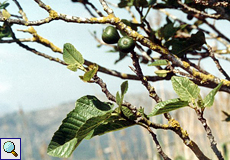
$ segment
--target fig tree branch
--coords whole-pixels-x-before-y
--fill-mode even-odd
[[[181,0],[177,0],[178,4],[179,4],[183,7],[185,8],[183,9],[187,9],[186,10],[202,16],[209,18],[219,19],[221,16],[220,14],[209,14],[202,11],[200,11],[194,8],[190,7],[187,5],[181,2]]]
[[[219,61],[215,56],[213,52],[211,47],[208,45],[208,51],[209,49],[210,56],[216,64],[217,67],[220,72],[225,76],[227,80],[230,80],[230,78],[228,74],[227,73],[220,64]]]
[[[224,159],[221,153],[217,147],[217,142],[216,142],[211,130],[211,129],[208,125],[206,120],[203,116],[204,111],[197,109],[195,109],[196,113],[198,117],[199,122],[200,121],[204,128],[208,138],[211,144],[211,147],[213,151],[216,155],[218,159],[219,160],[224,160]]]

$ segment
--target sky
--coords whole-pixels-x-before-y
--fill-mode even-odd
[[[79,79],[79,75],[83,75],[83,71],[74,72],[70,71],[64,66],[33,54],[33,53],[21,48],[16,44],[0,44],[0,105],[1,115],[8,112],[17,111],[19,108],[28,111],[52,107],[61,103],[72,102],[85,95],[101,95],[102,93],[100,88],[95,84],[91,84],[83,82]],[[118,53],[106,53],[110,48],[104,46],[99,48],[96,47],[98,44],[90,34],[90,32],[96,31],[99,38],[100,37],[102,30],[106,25],[98,25],[80,24],[68,23],[61,21],[53,21],[52,23],[34,27],[37,31],[39,35],[49,40],[59,47],[62,48],[65,43],[72,43],[82,54],[85,59],[95,62],[110,69],[114,69],[119,70],[125,73],[133,73],[128,67],[128,65],[132,66],[131,60],[127,58],[116,65],[114,65],[114,61],[118,58]],[[59,0],[58,2],[50,0],[43,0],[43,2],[50,6],[55,10],[60,13],[82,17],[90,17],[88,13],[81,4],[72,3],[70,0]],[[38,7],[38,5],[33,1],[29,1],[24,4],[21,0],[21,5],[30,20],[42,19],[48,16],[46,11]],[[103,74],[99,73],[98,75],[106,82],[109,90],[115,95],[120,88],[119,86],[124,80]],[[145,93],[147,96],[147,90],[136,81],[129,81],[129,89],[128,93]],[[52,52],[50,49],[39,44],[28,42],[26,44],[37,49],[37,50],[55,57],[62,58],[60,54]],[[224,21],[216,25],[222,27],[222,31],[230,37],[229,28],[229,23]],[[153,84],[159,92],[162,88],[162,86],[168,88],[170,83],[164,83],[160,82]],[[7,9],[12,13],[17,14],[17,9],[14,3],[10,0],[10,5]],[[122,10],[116,8],[115,15],[124,18],[130,17],[126,14],[122,13]],[[153,75],[154,70],[143,65],[144,73],[147,75]],[[27,33],[21,33],[17,32],[16,35],[19,38],[29,38],[32,36]],[[205,65],[209,66],[210,70],[216,69],[214,63],[207,62]],[[12,29],[26,29],[26,27],[14,25]],[[95,1],[95,4],[102,12],[103,10],[98,1]],[[226,61],[221,61],[225,66],[229,65]],[[149,18],[156,18],[156,14]],[[218,71],[214,71],[218,76]],[[176,13],[180,17],[181,15]]]
[[[102,94],[101,89],[95,84],[91,84],[83,82],[79,79],[79,75],[85,74],[81,71],[73,72],[69,70],[64,66],[33,54],[21,48],[16,44],[0,44],[0,50],[1,54],[0,59],[0,69],[1,73],[0,82],[0,107],[1,113],[18,110],[19,108],[27,111],[52,107],[61,103],[69,102],[73,102],[82,96],[90,94],[92,95]],[[82,54],[84,58],[93,62],[97,62],[106,67],[113,69],[119,68],[124,72],[132,73],[128,67],[124,68],[123,65],[128,63],[132,66],[131,61],[126,60],[115,66],[113,64],[118,55],[114,53],[104,53],[111,48],[106,47],[96,48],[98,44],[90,34],[90,32],[96,31],[100,33],[105,26],[81,24],[68,24],[62,21],[58,21],[34,28],[37,30],[38,34],[49,40],[59,47],[62,48],[65,43],[72,43]],[[59,3],[55,3],[50,0],[42,1],[49,5],[58,12],[73,15],[77,15],[81,17],[90,17],[87,11],[83,8],[81,4],[75,4],[70,1],[59,1]],[[22,7],[27,14],[29,20],[35,20],[44,18],[48,16],[46,12],[42,9],[33,1],[30,1],[26,3],[21,3]],[[115,94],[123,80],[104,75],[105,74],[99,74],[104,80],[113,94]],[[31,43],[26,43],[29,45],[44,53],[57,57],[62,58],[61,54],[55,53],[39,44]],[[11,13],[16,13],[17,9],[12,2],[8,8]],[[32,37],[27,33],[18,33],[15,35],[19,38]],[[19,29],[26,29],[26,27],[20,26],[14,26],[14,30]],[[134,83],[133,91],[140,91],[134,86],[140,83]],[[63,9],[63,3],[65,3],[65,7]],[[97,4],[101,9],[100,5]],[[132,83],[130,85],[131,88]]]

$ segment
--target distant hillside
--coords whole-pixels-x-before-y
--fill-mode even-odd
[[[0,126],[1,130],[0,137],[7,138],[16,138],[18,137],[22,139],[22,160],[39,160],[43,158],[45,160],[58,159],[60,158],[53,158],[46,155],[46,148],[50,141],[54,133],[58,128],[62,121],[70,111],[74,109],[75,101],[69,103],[58,105],[57,107],[25,113],[22,110],[17,112],[8,114],[0,118]],[[81,160],[98,159],[98,155],[100,157],[97,152],[99,149],[95,148],[95,146],[100,148],[100,145],[103,145],[103,148],[106,148],[106,144],[108,146],[106,152],[111,152],[109,149],[109,144],[107,144],[108,136],[106,135],[101,138],[94,138],[90,141],[84,140],[76,150],[72,158]],[[117,131],[115,137],[119,136],[120,132]],[[139,98],[134,99],[139,104]],[[133,96],[129,98],[133,99]],[[96,144],[99,142],[100,144]],[[109,157],[110,153],[108,153]]]
[[[5,115],[0,118],[0,129],[1,127],[0,137],[5,138],[22,138],[22,160],[58,160],[61,158],[55,158],[51,157],[46,154],[46,149],[54,133],[58,128],[62,121],[66,116],[66,114],[73,110],[75,101],[64,104],[62,104],[52,108],[25,113],[21,111]],[[138,126],[135,126],[127,129],[104,135],[100,137],[96,137],[91,140],[84,140],[74,152],[73,156],[64,160],[124,160],[136,160],[157,159],[158,155],[156,152],[155,144],[153,144],[152,138],[145,129]],[[194,112],[191,108],[186,107],[170,113],[175,117],[188,132],[191,138],[199,144],[204,152],[211,158],[216,157],[210,151],[209,142],[205,134],[202,125],[197,120],[197,118]],[[206,110],[205,115],[219,145],[219,147],[226,142],[230,140],[229,134],[230,132],[230,123],[222,122],[224,116],[221,111],[222,110],[229,111],[229,95],[220,97],[212,108]],[[181,156],[187,159],[194,159],[192,152],[185,147],[180,139],[170,131],[154,130],[154,132],[158,135],[158,139],[167,154],[174,159],[177,159],[175,157]],[[143,106],[148,113],[150,112],[155,103],[146,95],[140,94],[142,95],[129,95],[125,97],[126,100],[138,107]],[[158,123],[166,123],[168,122],[160,115],[152,118],[153,122]],[[167,97],[163,99],[169,99],[176,96],[174,95],[165,93],[160,97]],[[102,96],[98,98],[103,101],[106,98]],[[221,105],[217,102],[221,101]]]

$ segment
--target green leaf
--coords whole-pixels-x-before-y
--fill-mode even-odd
[[[48,147],[47,152],[49,155],[57,157],[61,157],[65,158],[69,157],[82,140],[96,128],[111,116],[112,109],[113,105],[110,103],[103,102],[99,101],[96,97],[92,96],[84,96],[76,101],[76,106],[74,110],[70,112],[64,120],[63,120],[61,125],[57,131],[55,132],[53,137]]]
[[[91,79],[91,77],[92,79],[97,72],[98,70],[98,65],[94,64],[95,65],[89,66],[89,68],[90,70],[86,72],[85,73],[83,77],[83,80],[86,81],[90,81]]]
[[[156,0],[149,0],[148,3],[150,5],[152,5],[156,3]]]
[[[157,74],[157,76],[162,77],[166,77],[167,75],[167,73],[171,72],[167,70],[157,70],[156,69],[155,74]]]
[[[116,104],[117,102],[118,106],[121,106],[122,100],[121,102],[121,97],[118,91],[116,94]]]
[[[116,64],[122,60],[126,57],[128,53],[119,52],[119,58],[115,61],[115,65]]]
[[[191,37],[186,39],[176,38],[173,39],[166,42],[164,45],[168,48],[172,47],[171,52],[179,57],[181,57],[189,51],[196,50],[200,50],[202,45],[206,43],[205,38],[205,36],[203,32],[202,31],[198,31],[197,33],[191,35]]]
[[[167,48],[171,48],[169,47],[173,48],[170,50],[171,52],[179,57],[182,57],[185,53],[186,55],[186,53],[189,48],[188,46],[187,48],[186,41],[187,40],[176,38],[173,39],[168,41],[164,44]]]
[[[223,83],[222,81],[218,86],[211,91],[204,99],[203,101],[204,103],[204,107],[211,107],[213,105],[215,96],[217,92],[218,92],[221,87]]]
[[[68,64],[75,64],[79,63],[77,64],[82,65],[84,64],[84,60],[80,52],[76,50],[76,49],[73,45],[69,43],[65,43],[64,46],[63,53],[63,57],[64,61]]]
[[[170,23],[168,24],[167,24],[163,27],[160,29],[160,33],[161,37],[165,39],[166,41],[176,33],[176,31],[180,28],[174,27],[174,23]]]
[[[204,103],[202,98],[200,94],[199,93],[197,103],[198,107],[203,108],[204,107]]]
[[[122,83],[121,86],[121,96],[123,97],[126,92],[127,92],[128,88],[128,81],[126,81]]]
[[[147,65],[149,66],[157,66],[168,65],[168,61],[166,60],[157,60],[155,61],[150,64]]]
[[[178,98],[176,99],[172,99],[168,100],[158,103],[157,104],[153,109],[151,113],[147,116],[149,117],[157,115],[164,113],[166,113],[170,111],[175,110],[179,108],[184,107],[189,105],[189,102],[187,101],[183,101]]]
[[[4,2],[0,4],[0,9],[4,9],[9,6],[9,3],[5,3],[8,1],[4,1]]]
[[[196,84],[191,81],[186,77],[181,77],[173,76],[171,79],[172,84],[175,91],[182,101],[187,101],[191,102],[198,98],[200,91],[200,90]]]
[[[70,64],[66,67],[69,69],[75,72],[75,70],[76,72],[79,67],[79,63],[75,63],[77,64]]]
[[[124,115],[126,117],[131,120],[136,120],[137,118],[132,112],[130,109],[124,106],[121,107],[122,112]]]
[[[206,43],[205,36],[203,32],[202,31],[198,31],[197,33],[191,35],[191,37],[188,42],[193,48],[193,49],[197,49],[201,47],[202,45]]]
[[[121,0],[119,4],[118,2],[118,7],[120,8],[124,8],[128,6],[130,7],[133,6],[134,0]]]
[[[144,107],[140,107],[138,110],[140,114],[143,118],[149,119],[149,117],[145,114]]]
[[[11,26],[5,22],[4,22],[3,26],[0,26],[0,39],[4,38],[5,37],[12,37]]]
[[[137,7],[148,7],[148,2],[145,0],[134,0],[134,5]]]
[[[156,32],[158,36],[162,39],[165,39],[167,41],[175,35],[177,31],[184,28],[185,26],[174,27],[175,23],[176,22],[172,22],[169,18],[170,17],[166,17],[166,19],[167,23]]]
[[[135,123],[131,121],[127,121],[127,120],[119,116],[119,114],[114,114],[107,119],[101,124],[90,133],[86,138],[89,139],[95,136],[100,135],[106,134],[106,133],[115,131],[127,128],[128,127],[135,125]]]

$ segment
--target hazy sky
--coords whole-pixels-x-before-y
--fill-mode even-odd
[[[81,81],[78,76],[85,74],[81,71],[75,72],[70,71],[64,66],[35,55],[21,48],[16,44],[0,44],[0,69],[1,73],[0,82],[0,107],[1,113],[5,112],[18,110],[19,108],[26,110],[31,110],[39,108],[51,107],[64,102],[73,101],[87,94],[101,94],[101,89],[95,84],[89,84]],[[123,71],[131,73],[130,68],[122,66],[128,63],[132,65],[130,60],[126,60],[115,66],[113,64],[118,55],[114,53],[104,53],[111,48],[105,47],[97,48],[98,43],[94,39],[89,32],[98,31],[100,36],[103,26],[98,25],[74,24],[67,23],[62,21],[58,21],[34,28],[37,30],[38,34],[48,39],[62,49],[64,43],[71,42],[83,55],[83,57],[90,61],[99,63],[103,66],[113,69],[117,67]],[[77,4],[67,0],[58,1],[58,3],[50,0],[42,1],[49,5],[58,12],[81,17],[90,17],[88,13],[81,4]],[[48,14],[33,1],[30,1],[25,3],[21,3],[22,7],[27,14],[30,20],[44,19]],[[115,94],[123,80],[110,77],[103,74],[99,74],[108,84],[108,88]],[[61,58],[61,54],[55,53],[39,44],[28,42],[27,45],[29,45],[44,53]],[[11,13],[18,13],[14,3],[10,2],[8,9]],[[18,33],[17,31],[16,35],[18,38],[31,37],[28,33]],[[23,26],[18,26],[14,25],[14,30],[19,29],[27,29]],[[140,90],[133,86],[132,91],[138,91]],[[132,86],[130,83],[130,90]]]
[[[41,108],[51,107],[61,103],[73,101],[87,94],[102,94],[101,89],[95,84],[90,84],[82,82],[78,76],[84,73],[80,71],[76,73],[69,70],[64,66],[35,55],[33,53],[21,48],[16,44],[0,44],[0,111],[5,112],[14,111],[20,108],[27,111]],[[127,66],[132,64],[130,59],[126,59],[116,65],[113,65],[118,56],[116,53],[104,53],[111,48],[105,47],[97,48],[98,43],[94,39],[89,32],[97,31],[99,37],[102,30],[105,26],[99,25],[73,24],[60,21],[53,21],[52,23],[34,27],[37,30],[38,34],[49,40],[62,49],[64,43],[72,43],[83,55],[85,59],[98,63],[110,69],[122,70],[122,72],[128,73],[132,73]],[[88,13],[81,4],[72,3],[70,0],[58,0],[58,2],[53,0],[44,0],[42,1],[57,11],[57,12],[82,17],[90,17]],[[42,9],[33,1],[21,2],[22,7],[27,14],[29,20],[33,20],[42,19],[48,16],[46,12]],[[99,74],[107,84],[111,92],[115,95],[115,94],[123,80],[102,74]],[[129,83],[129,93],[141,93],[146,92],[145,88],[138,82],[133,81]],[[31,46],[44,53],[61,58],[61,54],[55,53],[41,45],[29,42],[26,44]],[[229,24],[222,20],[221,24],[222,30],[226,34],[230,37],[229,28]],[[14,3],[10,0],[10,5],[7,9],[12,13],[17,14],[17,9]],[[121,12],[123,10],[117,9],[115,12],[116,15],[124,18],[129,16]],[[16,36],[19,38],[32,37],[27,33],[20,33],[16,32]],[[144,71],[145,74],[151,74],[154,72],[153,68]],[[23,26],[18,26],[14,25],[13,29],[27,29]],[[210,69],[213,69],[214,63],[208,63],[205,65],[210,65]],[[96,5],[102,12],[102,7],[100,6],[98,0]],[[153,83],[157,90],[161,89],[158,84]],[[229,63],[224,62],[224,65],[229,65]]]

